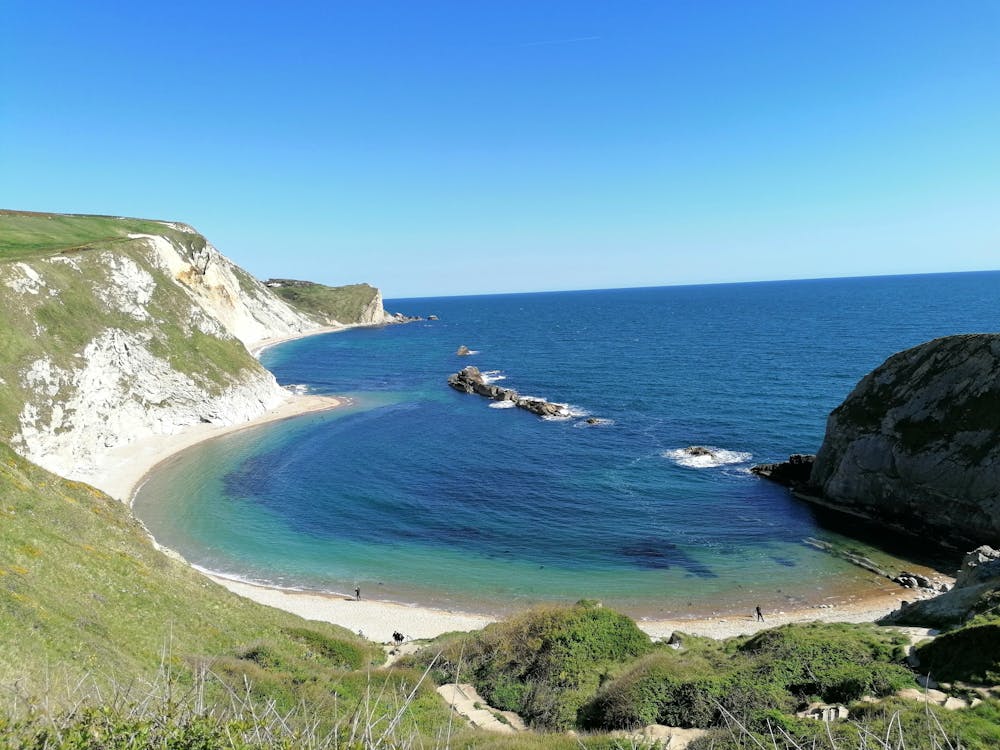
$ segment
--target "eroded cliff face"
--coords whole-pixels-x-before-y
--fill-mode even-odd
[[[897,354],[860,381],[845,401],[830,414],[823,444],[815,460],[810,482],[830,507],[868,517],[888,526],[927,536],[930,544],[942,543],[966,549],[983,544],[1000,545],[1000,333],[943,337]]]
[[[133,233],[56,252],[23,253],[19,261],[0,263],[0,436],[28,459],[58,474],[82,481],[93,481],[111,450],[151,434],[174,434],[197,422],[235,424],[253,419],[290,396],[245,348],[260,340],[314,330],[319,324],[296,312],[243,270],[231,263],[189,226],[164,223],[163,234]]]

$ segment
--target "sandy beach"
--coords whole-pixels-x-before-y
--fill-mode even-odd
[[[467,631],[481,628],[494,621],[493,617],[472,613],[442,610],[367,599],[356,601],[353,596],[282,589],[235,580],[206,572],[209,578],[237,594],[257,602],[296,614],[306,619],[333,623],[347,628],[377,642],[388,642],[394,631],[400,631],[409,639],[427,639],[450,631]],[[816,621],[861,623],[873,621],[897,608],[904,595],[901,588],[899,593],[875,594],[829,608],[813,608],[765,613],[765,621],[759,623],[751,613],[712,618],[673,620],[638,620],[636,624],[653,638],[668,638],[675,631],[719,639],[748,634],[787,623]]]

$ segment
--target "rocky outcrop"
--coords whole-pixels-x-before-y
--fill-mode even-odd
[[[472,354],[472,352],[469,347],[463,344],[459,346],[455,353],[458,356],[468,356]]]
[[[24,253],[18,262],[0,262],[0,314],[6,343],[0,365],[0,436],[26,458],[64,477],[98,484],[112,452],[146,436],[175,434],[196,423],[237,424],[251,420],[288,398],[288,394],[246,349],[257,341],[316,330],[320,325],[292,309],[186,225],[95,217],[105,233],[110,223],[120,236],[67,248]],[[48,233],[58,232],[59,216],[39,215]],[[128,231],[139,223],[143,232]]]
[[[954,586],[949,590],[932,598],[919,601],[904,602],[903,606],[882,620],[883,624],[896,624],[934,627],[938,628],[964,623],[976,615],[993,609],[1000,604],[1000,551],[984,545],[966,554],[956,575]]]
[[[488,382],[478,368],[470,366],[448,377],[448,383],[452,388],[466,393],[479,395],[497,401],[509,401],[519,408],[524,409],[542,417],[555,418],[563,418],[571,416],[566,404],[551,403],[539,398],[521,396],[513,389],[503,388]]]
[[[812,499],[835,509],[867,518],[881,524],[961,549],[983,544],[1000,545],[1000,333],[944,337],[896,354],[863,379],[828,419],[826,434],[811,473]]]
[[[810,479],[815,456],[808,454],[792,454],[787,461],[774,463],[760,464],[751,467],[750,472],[756,475],[794,489],[808,487]]]

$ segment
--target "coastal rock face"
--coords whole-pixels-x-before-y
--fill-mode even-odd
[[[376,326],[414,321],[420,319],[398,313],[392,314],[385,311],[381,291],[377,288],[365,283],[333,287],[309,281],[286,279],[269,279],[262,283],[267,289],[302,315],[322,326]]]
[[[978,614],[993,610],[1000,602],[1000,551],[984,545],[966,554],[956,575],[954,587],[932,598],[907,603],[883,619],[883,624],[894,624],[939,627],[944,627],[965,622]]]
[[[101,238],[112,228],[119,236],[61,249],[57,246],[23,253],[17,262],[0,261],[0,436],[26,458],[61,476],[97,484],[115,451],[145,436],[174,434],[195,423],[236,424],[251,420],[288,398],[288,394],[246,349],[259,340],[314,330],[319,324],[292,309],[185,225],[100,217],[72,217],[76,227],[90,218],[100,223]],[[39,215],[48,237],[60,231],[60,215]],[[31,230],[31,215],[15,218]],[[127,231],[138,223],[145,232]],[[0,215],[0,223],[13,214]],[[149,233],[162,226],[162,234]]]
[[[816,457],[810,479],[812,499],[836,509],[869,518],[881,524],[911,533],[928,535],[935,542],[966,549],[982,544],[1000,545],[1000,333],[943,337],[897,354],[860,381],[845,401],[830,414],[822,447]]]
[[[751,473],[795,489],[807,486],[810,481],[813,466],[816,456],[808,454],[792,454],[787,461],[781,462],[755,465],[750,468]]]

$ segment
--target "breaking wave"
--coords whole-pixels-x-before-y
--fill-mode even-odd
[[[704,452],[692,452],[692,447],[683,448],[664,451],[662,455],[682,467],[697,469],[712,468],[749,462],[752,458],[752,453],[722,449],[711,446],[703,446]]]

